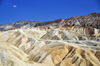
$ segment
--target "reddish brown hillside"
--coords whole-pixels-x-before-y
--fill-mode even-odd
[[[67,19],[63,22],[66,23],[70,23],[71,25],[75,25],[76,22],[79,22],[80,24],[80,26],[85,27],[83,26],[87,26],[95,28],[100,29],[100,13],[91,13],[91,14],[84,16],[79,16],[81,17],[77,16],[73,17],[69,19]]]

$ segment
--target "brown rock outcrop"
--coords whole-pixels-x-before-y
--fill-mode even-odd
[[[77,16],[73,17],[69,19],[67,19],[63,22],[66,23],[70,23],[72,25],[76,23],[78,21],[81,25],[82,27],[86,27],[86,26],[95,28],[100,29],[99,25],[100,27],[100,13],[91,13],[91,14],[84,16],[79,16],[81,17]]]

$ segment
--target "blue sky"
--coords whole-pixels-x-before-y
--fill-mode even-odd
[[[5,24],[14,22],[22,20],[37,21],[42,21],[40,22],[46,21],[50,21],[61,18],[66,19],[70,18],[74,16],[82,16],[87,15],[94,12],[99,13],[100,13],[100,0],[0,0],[0,24]]]

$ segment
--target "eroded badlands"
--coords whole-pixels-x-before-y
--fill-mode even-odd
[[[96,34],[95,28],[93,33],[91,34],[90,34],[88,29],[87,28],[85,29],[77,27],[76,28],[66,27],[62,27],[50,29],[44,28],[28,28],[20,27],[22,28],[11,30],[5,31],[1,31],[0,34],[0,66],[100,66],[100,47],[99,30]]]

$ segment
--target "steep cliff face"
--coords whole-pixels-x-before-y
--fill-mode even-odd
[[[78,22],[74,26],[69,22],[67,22],[62,19],[59,19],[51,22],[47,22],[43,23],[35,22],[35,27],[31,26],[28,24],[18,27],[16,27],[10,24],[11,25],[4,25],[0,27],[4,29],[6,30],[4,31],[5,30],[0,31],[0,66],[100,66],[100,30],[92,27],[86,26],[83,27],[81,26],[82,24]],[[91,17],[96,15],[94,14]],[[78,17],[76,18],[80,18],[80,19],[82,18]],[[24,24],[24,22],[22,23]],[[76,25],[78,26],[75,26]]]

